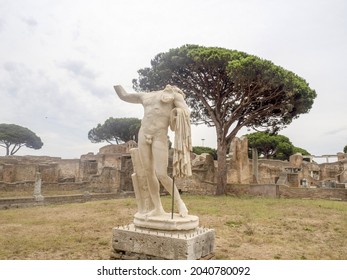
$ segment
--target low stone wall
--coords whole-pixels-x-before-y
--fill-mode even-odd
[[[53,183],[43,182],[41,187],[41,191],[44,196],[48,192],[55,192],[59,195],[59,192],[78,192],[82,193],[88,191],[88,192],[103,193],[107,193],[118,192],[117,184],[113,182],[100,182],[99,176],[95,176],[91,181],[75,182],[67,182],[59,183],[57,182]],[[9,194],[12,192],[15,193],[22,192],[31,195],[34,191],[35,181],[28,181],[12,183],[2,182],[0,180],[0,194],[5,192]]]
[[[284,186],[280,186],[273,184],[244,185],[239,184],[239,185],[233,184],[235,185],[229,185],[227,192],[230,195],[242,196],[241,195],[257,196],[277,198],[290,198],[313,199],[323,199],[336,200],[347,201],[347,189],[343,188],[297,188]]]
[[[234,184],[228,186],[227,193],[231,195],[235,195],[239,196],[244,195],[254,196],[269,197],[275,198],[278,197],[278,188],[279,187],[274,184],[259,184],[255,185],[243,184]]]
[[[43,183],[41,189],[42,195],[45,195],[46,193],[53,192],[59,194],[59,192],[77,192],[82,193],[86,191],[90,191],[89,182],[68,182],[64,183]],[[34,191],[35,181],[25,181],[27,182],[22,182],[10,183],[0,182],[0,193],[7,193],[7,197],[11,196],[11,193],[17,194],[18,192],[22,192],[22,196],[26,194],[30,196]],[[16,194],[12,196],[17,196]]]
[[[283,186],[279,186],[279,197],[282,198],[291,198],[314,199],[325,199],[338,200],[347,201],[347,189],[339,188],[292,188]]]
[[[235,184],[233,185],[228,185],[227,194],[230,195],[243,196],[241,195],[280,198],[323,199],[347,201],[347,189],[343,188],[296,188],[283,186],[279,186],[274,184],[251,185],[245,184]],[[126,197],[127,196],[134,196],[133,192],[116,192],[94,193],[84,192],[85,184],[83,183],[76,183],[50,184],[49,186],[53,191],[55,187],[58,190],[69,190],[79,188],[79,191],[86,193],[82,194],[68,195],[44,196],[44,201],[38,201],[32,196],[17,198],[0,198],[0,209],[13,208],[53,204],[74,203],[81,203],[93,200],[102,200]],[[180,191],[186,193],[194,195],[214,195],[216,190],[216,185],[212,183],[206,182],[201,183],[197,186],[191,183],[190,179],[176,179]],[[5,186],[9,192],[9,188],[16,188],[18,191],[18,183],[14,184],[0,182],[0,190],[4,191]],[[22,182],[19,186],[20,188],[33,191],[34,182]],[[44,195],[44,191],[41,193]]]
[[[26,207],[47,205],[54,204],[77,203],[83,203],[89,201],[100,200],[104,200],[128,197],[129,196],[134,196],[134,193],[108,193],[94,194],[87,193],[83,194],[69,195],[45,196],[43,201],[36,201],[34,197],[10,198],[0,198],[0,209],[17,208]]]
[[[279,192],[278,187],[274,184],[259,184],[255,185],[251,184],[228,184],[227,189],[227,195],[234,195],[239,196],[244,195],[255,196],[274,197],[278,197]],[[182,192],[195,195],[214,195],[216,192],[216,184],[211,182],[198,182],[193,179],[181,179],[177,178],[176,182],[178,189]]]
[[[22,182],[10,183],[0,181],[0,193],[7,192],[13,192],[15,191],[20,192],[24,192],[33,193],[34,189],[34,186],[35,182],[33,181],[26,181]]]

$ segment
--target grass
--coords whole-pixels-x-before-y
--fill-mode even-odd
[[[216,233],[215,255],[218,259],[347,259],[347,202],[315,200],[276,199],[222,197],[202,196],[182,196],[192,214],[199,216],[201,226],[215,229]],[[111,247],[112,230],[113,226],[130,224],[136,209],[135,199],[131,198],[122,199],[90,202],[81,204],[68,204],[64,205],[2,210],[0,212],[0,259],[109,259]],[[164,206],[168,212],[171,204],[169,197],[162,197]]]

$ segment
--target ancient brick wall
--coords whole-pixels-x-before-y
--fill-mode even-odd
[[[41,178],[43,182],[51,183],[56,182],[58,181],[59,177],[59,173],[58,164],[56,163],[51,163],[47,164],[39,164],[38,166],[38,170],[41,174]]]
[[[1,174],[2,181],[7,182],[15,182],[16,180],[16,165],[12,164],[2,164],[2,176]]]
[[[261,184],[274,184],[280,176],[281,174],[284,170],[284,166],[279,164],[277,161],[271,160],[259,160],[258,171],[258,182]]]
[[[177,187],[179,191],[191,194],[200,195],[211,195],[215,194],[216,190],[216,185],[213,183],[204,181],[200,181],[196,176],[194,173],[193,176],[188,178],[175,178],[175,182]]]
[[[34,187],[34,181],[29,181],[21,182],[11,183],[0,181],[0,197],[7,197],[14,196],[10,194],[13,193],[18,192],[22,193],[22,195],[32,196],[33,195]]]
[[[281,186],[279,188],[279,196],[282,198],[294,198],[317,199],[327,199],[340,200],[347,201],[347,189],[341,188],[293,188]]]
[[[241,195],[253,196],[270,197],[274,198],[278,197],[278,188],[279,187],[274,184],[259,184],[255,185],[249,184],[231,184],[233,185],[228,185],[227,192],[228,194],[232,195],[243,196]]]
[[[338,163],[334,162],[336,163],[327,163],[321,164],[319,165],[320,169],[320,180],[335,179],[343,170],[343,164],[339,162]]]
[[[60,160],[58,163],[59,181],[69,180],[71,181],[74,177],[76,181],[79,181],[76,179],[79,178],[80,160],[78,159],[63,159],[65,160]]]
[[[132,191],[134,190],[132,181],[131,176],[132,175],[134,171],[132,162],[130,154],[123,154],[123,156],[121,158],[121,166],[119,174],[119,180],[118,185],[120,190],[123,191]]]
[[[114,168],[110,167],[104,167],[101,173],[102,174],[92,176],[90,179],[90,182],[88,182],[88,191],[91,192],[111,193],[118,192],[118,191],[120,187],[120,175],[121,177],[120,171]]]
[[[35,179],[36,167],[36,165],[34,164],[17,164],[15,167],[15,175],[16,181],[20,181],[18,182],[25,181],[31,181]]]

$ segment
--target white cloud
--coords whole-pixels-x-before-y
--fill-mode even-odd
[[[73,60],[68,60],[70,61],[66,61],[59,64],[57,65],[67,70],[73,74],[74,74],[74,77],[72,78],[77,78],[81,77],[94,80],[97,76],[97,74],[87,67],[83,61]]]
[[[38,23],[34,18],[30,17],[22,17],[22,21],[28,25],[30,27],[34,27],[38,25]]]

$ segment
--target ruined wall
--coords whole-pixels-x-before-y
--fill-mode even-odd
[[[120,187],[120,180],[121,174],[120,170],[110,167],[104,167],[100,175],[95,175],[91,177],[90,183],[88,183],[88,191],[90,192],[113,193],[118,191]]]
[[[279,197],[282,198],[294,198],[317,199],[325,199],[338,200],[347,201],[347,189],[341,188],[293,188],[281,186],[279,188]]]
[[[119,173],[118,185],[120,190],[123,191],[129,192],[134,190],[132,181],[131,176],[132,175],[134,171],[132,162],[130,154],[123,154],[120,161],[121,163],[121,167]]]
[[[3,191],[9,192],[18,186],[18,190],[26,190],[32,188],[28,193],[32,193],[33,189],[35,174],[38,170],[41,174],[43,195],[53,191],[109,193],[122,192],[127,193],[133,191],[131,176],[133,169],[129,149],[133,147],[134,143],[118,145],[109,145],[101,148],[98,154],[88,153],[79,159],[69,160],[59,158],[41,157],[0,157],[0,186]],[[301,155],[297,154],[292,156],[289,162],[285,161],[257,159],[258,175],[257,187],[250,185],[253,173],[252,161],[248,159],[248,143],[244,138],[234,140],[231,146],[228,164],[228,185],[244,186],[233,190],[240,192],[245,191],[253,195],[263,192],[268,194],[273,192],[273,185],[285,185],[298,188],[303,185],[304,180],[307,187],[312,186],[337,187],[344,188],[347,183],[347,160],[342,160],[336,163],[329,163],[320,165],[304,161]],[[180,191],[196,194],[214,194],[216,189],[216,178],[217,162],[208,154],[192,157],[192,166],[193,176],[185,179],[176,178],[176,185]],[[320,180],[324,178],[324,185]],[[245,188],[248,184],[249,189]]]
[[[41,172],[43,175],[46,181],[55,181],[57,177],[56,171],[52,171],[57,168],[56,162],[62,159],[56,157],[38,156],[6,156],[4,157],[0,157],[0,181],[9,182],[35,181],[35,172]]]
[[[101,193],[95,194],[83,193],[85,194],[64,195],[45,197],[44,201],[36,201],[34,197],[10,198],[0,199],[0,209],[17,208],[19,207],[38,206],[54,204],[77,203],[83,203],[88,201],[101,200],[113,199],[123,197],[119,194],[114,193],[110,194],[109,193],[105,194]]]
[[[103,168],[99,168],[98,166],[98,162],[94,160],[81,160],[79,163],[79,175],[77,181],[86,181],[90,180],[91,176],[101,173]]]
[[[2,164],[1,167],[1,177],[2,181],[7,182],[15,182],[16,180],[16,166],[13,164]]]
[[[56,163],[50,163],[48,164],[39,164],[38,167],[38,172],[40,172],[42,181],[49,183],[56,182],[58,181],[59,177],[59,173],[58,164]]]
[[[35,174],[37,169],[35,164],[17,164],[15,168],[15,175],[16,181],[33,181],[35,178]]]
[[[339,182],[345,184],[347,184],[347,160],[345,159],[344,158],[341,162],[343,170],[342,172],[337,175],[338,179]]]
[[[311,199],[323,199],[336,200],[347,201],[347,189],[340,188],[302,188],[283,186],[279,186],[275,184],[268,184],[246,185],[237,184],[233,185],[228,185],[228,194],[240,196],[244,195],[255,196],[278,198],[288,198]]]
[[[31,182],[29,181],[21,182],[11,183],[0,181],[0,198],[3,197],[10,197],[11,195],[11,193],[19,192],[24,196],[32,196],[34,189],[34,183],[32,180]]]
[[[211,155],[207,153],[202,153],[204,154],[198,155],[192,160],[192,173],[194,174],[195,180],[212,183],[216,182],[216,163]]]
[[[251,196],[270,197],[274,198],[278,197],[278,186],[274,184],[255,184],[257,185],[251,184],[231,184],[233,185],[228,185],[227,192],[227,193],[231,195],[242,196],[244,195]]]
[[[0,180],[3,191],[14,191],[18,185],[17,191],[24,188],[20,182],[31,182],[25,186],[26,190],[30,184],[31,192],[32,192],[36,173],[40,171],[42,182],[42,193],[64,191],[83,192],[87,191],[94,192],[104,192],[133,191],[132,180],[131,182],[132,166],[130,156],[128,152],[135,144],[132,142],[120,145],[109,145],[100,149],[100,152],[96,155],[90,153],[82,155],[80,159],[63,159],[54,157],[34,157],[28,156],[22,157],[18,156],[14,157],[0,157]]]
[[[131,140],[123,144],[115,145],[108,145],[103,147],[99,149],[99,154],[117,154],[130,153],[130,149],[135,148],[137,147],[137,143],[135,141]]]
[[[258,162],[258,183],[261,184],[273,184],[277,182],[281,175],[285,170],[286,167],[289,167],[289,163],[287,162],[277,160],[259,159]]]
[[[58,171],[59,181],[78,181],[79,176],[80,164],[80,160],[76,159],[63,159],[58,162]]]
[[[175,181],[176,185],[179,190],[179,191],[197,195],[214,195],[216,191],[216,184],[211,182],[204,181],[200,181],[200,179],[194,172],[192,177],[186,178],[176,178]]]
[[[343,170],[343,165],[340,163],[322,163],[324,164],[319,164],[320,170],[320,180],[322,180],[335,179]]]
[[[119,169],[121,169],[122,165],[121,159],[122,159],[123,154],[127,154],[125,153],[119,153],[115,154],[104,154],[102,157],[102,165],[104,166],[111,167]]]

